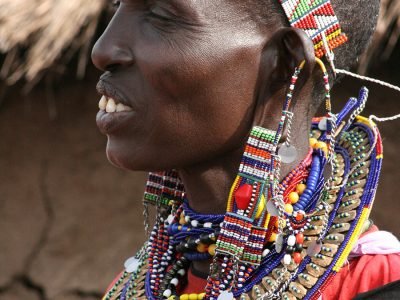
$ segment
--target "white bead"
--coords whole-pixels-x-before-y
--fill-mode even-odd
[[[172,224],[173,220],[174,220],[174,216],[173,215],[169,215],[167,219],[168,224]]]
[[[291,255],[289,254],[285,254],[283,259],[283,263],[286,265],[289,265],[291,262]]]
[[[211,222],[208,222],[204,223],[203,227],[204,225],[204,228],[211,228],[212,227],[212,223]]]
[[[172,293],[170,289],[168,289],[164,291],[163,294],[164,297],[169,298],[170,297]]]
[[[296,237],[294,235],[290,235],[288,238],[287,243],[289,246],[294,246],[296,242]]]
[[[191,224],[193,227],[197,227],[199,222],[197,220],[193,220],[192,219]]]
[[[190,221],[190,217],[189,216],[185,216],[185,221],[188,223]]]
[[[173,278],[170,283],[175,286],[177,286],[179,282],[180,281],[176,278]]]
[[[265,249],[262,254],[263,257],[266,257],[270,252],[270,250],[269,249]]]
[[[218,297],[217,299],[220,300],[230,300],[234,299],[233,295],[234,294],[228,291],[222,291]]]
[[[179,269],[177,273],[182,276],[184,276],[186,272],[184,269],[180,269],[180,271]]]

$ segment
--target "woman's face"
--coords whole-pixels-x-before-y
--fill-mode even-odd
[[[97,116],[97,123],[101,131],[108,136],[107,153],[109,160],[118,166],[134,170],[156,170],[185,167],[211,160],[242,147],[253,120],[261,52],[265,38],[240,8],[244,0],[122,0],[110,24],[93,49],[92,58],[95,65],[105,72],[98,85],[98,91],[108,97],[108,112],[100,110]],[[110,98],[129,107],[129,111],[115,112]],[[103,98],[102,107],[107,104]]]

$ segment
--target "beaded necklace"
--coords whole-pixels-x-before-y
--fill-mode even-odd
[[[329,141],[325,130],[321,130],[321,118],[313,120],[310,141],[312,149],[307,158],[278,185],[277,194],[283,197],[285,214],[284,218],[273,216],[263,202],[256,203],[250,210],[248,205],[242,209],[253,214],[258,224],[269,224],[259,231],[253,226],[247,233],[247,240],[240,246],[242,257],[236,261],[225,255],[218,254],[219,248],[237,254],[236,234],[232,240],[221,239],[224,223],[227,215],[201,215],[191,210],[186,201],[179,201],[184,193],[174,192],[172,198],[164,196],[163,200],[166,204],[144,248],[133,258],[126,262],[125,270],[112,288],[107,293],[103,299],[234,299],[318,299],[322,291],[344,264],[369,215],[378,182],[382,159],[382,145],[376,126],[363,117],[357,116],[367,97],[367,89],[362,89],[358,98],[351,98],[342,111],[336,115],[337,137],[332,160],[332,180],[324,180],[323,171],[328,164],[327,151]],[[212,258],[213,263],[204,293],[179,295],[181,289],[186,283],[186,276],[191,260],[208,260]],[[238,196],[232,201],[239,202],[248,191],[240,192],[236,189]],[[175,181],[169,187],[178,186],[182,192],[181,182]],[[235,226],[228,228],[235,233]],[[231,195],[236,195],[234,187]],[[350,114],[348,121],[343,120]]]

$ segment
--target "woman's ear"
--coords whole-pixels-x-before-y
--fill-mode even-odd
[[[255,124],[262,125],[264,120],[273,116],[280,117],[280,112],[282,108],[284,94],[296,67],[297,67],[305,60],[305,64],[296,86],[296,95],[301,90],[306,81],[310,78],[315,65],[315,60],[314,47],[313,43],[304,31],[294,28],[289,27],[278,30],[268,41],[263,50],[260,66],[259,87],[258,100],[255,117]],[[277,93],[283,88],[286,89],[281,93]]]

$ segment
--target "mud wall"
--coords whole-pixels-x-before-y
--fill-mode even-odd
[[[45,85],[39,87],[27,96],[21,96],[19,86],[9,89],[0,111],[0,299],[57,300],[99,299],[109,282],[122,268],[123,261],[134,253],[143,240],[141,209],[141,196],[145,180],[144,174],[119,170],[110,165],[105,156],[105,137],[99,134],[95,125],[98,97],[94,89],[97,74],[79,82],[61,82],[54,87],[54,101],[49,101],[49,92]],[[400,140],[400,121],[381,125],[385,149],[383,174],[372,218],[382,228],[400,235],[399,219],[400,205],[399,196],[400,162],[399,158]],[[399,96],[373,84],[367,111],[380,115],[386,115],[400,111]],[[348,97],[356,94],[361,83],[357,81],[347,80],[334,93],[334,107],[339,108]],[[399,84],[400,76],[389,64],[376,72],[378,76]],[[57,115],[56,120],[49,120],[55,111]]]

